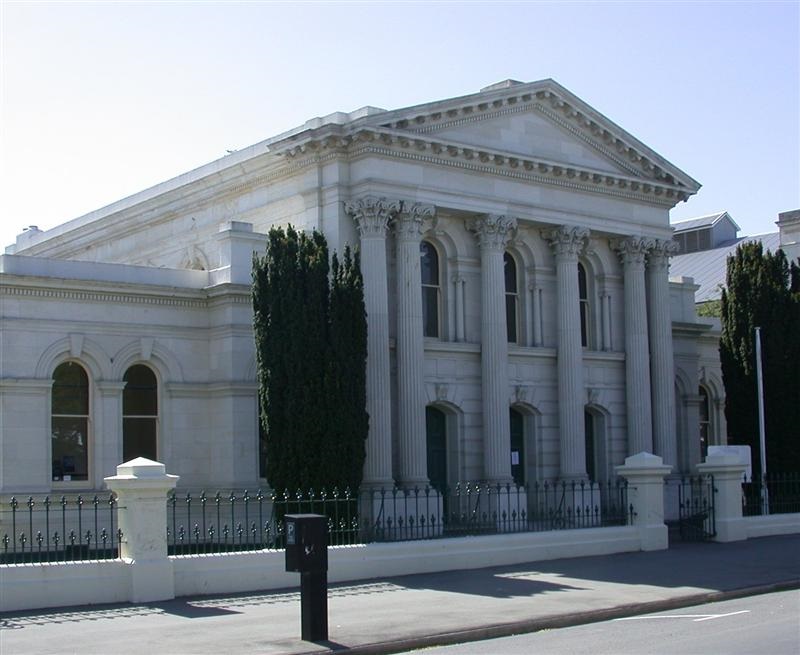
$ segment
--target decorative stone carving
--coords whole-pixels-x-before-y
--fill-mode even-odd
[[[476,233],[481,249],[487,248],[491,250],[503,251],[517,228],[517,219],[506,215],[488,214],[471,220],[467,224],[467,228]]]
[[[669,240],[653,239],[649,251],[647,254],[647,262],[651,269],[656,270],[660,270],[668,267],[669,258],[675,255],[679,252],[679,247],[677,242],[673,240]]]
[[[542,236],[549,244],[557,257],[567,257],[577,259],[578,256],[586,246],[589,236],[589,232],[588,228],[580,227],[560,226],[560,227],[542,230]]]
[[[430,205],[425,205],[417,203],[406,208],[404,202],[401,210],[395,216],[392,222],[397,239],[404,240],[419,241],[425,229],[427,221],[435,216],[435,207]]]
[[[380,198],[373,196],[367,196],[351,201],[345,201],[344,206],[345,212],[355,220],[361,237],[378,236],[384,236],[388,227],[389,222],[401,209],[401,201],[390,201],[385,198]]]
[[[645,257],[655,244],[655,240],[648,238],[630,236],[632,237],[611,239],[610,244],[611,248],[617,252],[623,265],[634,264],[644,264]]]

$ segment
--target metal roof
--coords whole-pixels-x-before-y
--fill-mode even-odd
[[[678,233],[706,227],[711,227],[725,216],[727,216],[729,221],[735,226],[738,232],[739,227],[726,211],[716,213],[707,215],[673,223],[672,224],[675,233]]]
[[[779,232],[760,235],[741,237],[726,243],[716,248],[679,255],[673,257],[670,264],[670,276],[679,276],[690,277],[700,286],[695,296],[695,302],[700,303],[712,300],[718,300],[721,296],[721,287],[725,285],[727,264],[727,258],[734,253],[739,244],[747,242],[760,241],[764,249],[774,252],[780,247],[780,237]]]

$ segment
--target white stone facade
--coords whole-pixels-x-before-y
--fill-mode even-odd
[[[0,260],[0,494],[99,487],[123,459],[125,373],[135,363],[151,368],[157,381],[156,458],[187,487],[251,487],[259,484],[257,390],[249,283],[252,253],[263,251],[270,226],[322,230],[333,250],[352,244],[361,248],[369,326],[368,399],[370,425],[364,483],[416,485],[429,481],[426,413],[435,408],[443,419],[443,481],[536,481],[589,476],[603,481],[630,455],[650,451],[680,471],[700,462],[698,384],[710,390],[712,443],[724,443],[723,392],[716,349],[719,328],[696,319],[691,279],[668,281],[669,209],[698,190],[699,184],[554,81],[525,84],[506,82],[473,95],[395,111],[370,109],[318,119],[46,232],[26,231]],[[53,479],[51,436],[54,370],[68,360],[80,364],[88,378],[87,479]],[[425,242],[439,261],[435,283],[421,285],[420,244]],[[594,442],[586,449],[587,415]]]

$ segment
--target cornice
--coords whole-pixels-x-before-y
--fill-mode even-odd
[[[40,287],[5,285],[0,285],[0,295],[47,299],[66,300],[80,302],[97,302],[106,303],[169,306],[193,309],[204,309],[208,306],[205,298],[197,299],[182,297],[116,292],[96,290],[63,289],[57,289],[50,287]]]
[[[316,163],[316,158],[330,148],[352,160],[369,154],[410,160],[537,183],[557,186],[583,192],[597,193],[670,207],[688,198],[689,193],[682,187],[561,163],[539,158],[524,157],[518,154],[418,136],[411,136],[407,133],[384,129],[364,128],[352,135],[329,135],[289,146],[279,154],[300,166],[308,166]]]

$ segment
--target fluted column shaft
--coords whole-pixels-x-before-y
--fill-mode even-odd
[[[578,257],[585,245],[588,234],[588,229],[563,227],[545,231],[543,235],[550,242],[556,261],[557,295],[557,359],[560,444],[560,473],[562,478],[573,479],[586,477],[585,429],[584,420],[584,384],[579,302]]]
[[[389,221],[400,209],[399,203],[373,197],[367,197],[345,204],[345,211],[355,220],[360,234],[361,246],[361,265],[364,284],[364,296],[368,325],[367,343],[366,406],[369,417],[369,425],[363,481],[364,485],[381,486],[392,486],[391,394],[390,386],[389,326],[386,251],[386,235]]]
[[[658,240],[649,252],[647,263],[648,307],[650,347],[653,441],[655,454],[661,456],[664,463],[677,467],[678,463],[677,443],[675,421],[674,367],[670,308],[670,299],[668,274],[669,258],[677,252],[677,244],[672,241]]]
[[[490,482],[511,482],[510,435],[508,392],[508,351],[505,302],[504,254],[506,245],[516,227],[516,218],[486,214],[472,222],[471,227],[475,232],[479,243],[481,258],[481,361],[483,406],[484,478]]]
[[[424,218],[433,216],[433,207],[414,205],[396,216],[394,226],[396,242],[397,320],[396,350],[397,354],[398,442],[398,482],[404,485],[426,484],[428,480],[427,466],[424,381],[424,342],[422,304],[420,244]]]
[[[653,453],[649,344],[646,308],[645,275],[644,259],[652,241],[637,237],[613,240],[612,245],[617,251],[623,264],[624,274],[624,308],[626,371],[626,393],[628,441],[628,455],[633,455],[643,452]]]

